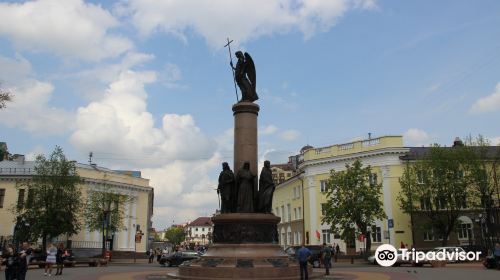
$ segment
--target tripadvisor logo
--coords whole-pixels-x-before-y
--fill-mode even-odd
[[[424,261],[479,261],[479,259],[481,252],[466,252],[462,249],[457,248],[453,249],[441,248],[432,250],[428,252],[418,251],[414,249],[399,249],[399,251],[393,246],[389,244],[382,244],[376,250],[375,255],[375,259],[379,265],[386,267],[394,265],[398,260],[398,254],[401,261],[418,263]]]
[[[393,246],[389,244],[384,244],[379,246],[376,250],[375,255],[375,259],[379,265],[386,267],[391,266],[395,264],[397,260],[397,249]]]

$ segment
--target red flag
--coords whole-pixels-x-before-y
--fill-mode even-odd
[[[364,234],[360,234],[358,238],[360,242],[363,242],[365,238],[365,235]]]
[[[318,240],[320,239],[321,235],[319,231],[317,229],[316,232],[316,236]]]

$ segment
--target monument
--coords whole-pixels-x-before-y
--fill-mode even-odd
[[[199,259],[180,266],[178,273],[169,274],[170,278],[181,279],[300,279],[299,268],[297,261],[289,257],[279,245],[277,228],[280,218],[271,213],[272,207],[272,198],[275,187],[269,161],[265,162],[258,180],[257,175],[257,156],[258,152],[257,133],[257,120],[260,107],[254,103],[259,98],[256,91],[256,77],[255,64],[249,54],[239,51],[235,53],[238,61],[235,67],[230,63],[235,83],[240,88],[241,98],[232,108],[234,119],[234,174],[225,161],[219,177],[219,183],[217,191],[221,200],[221,213],[211,218],[214,225],[212,244],[205,255]],[[227,47],[232,42],[228,41]]]

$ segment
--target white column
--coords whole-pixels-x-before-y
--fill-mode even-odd
[[[317,220],[317,201],[315,184],[314,180],[314,176],[310,176],[308,177],[307,178],[307,187],[309,195],[310,216],[310,220],[309,237],[310,244],[319,244],[316,237],[316,230],[318,229]]]
[[[386,165],[381,167],[382,174],[383,180],[382,179],[383,193],[383,201],[385,210],[387,217],[387,219],[393,219],[392,196],[392,191],[391,191],[389,179],[390,179],[390,167]],[[395,239],[394,228],[390,229],[388,227],[388,222],[386,221],[384,226],[381,228],[387,229],[390,237],[390,244],[394,245],[395,247]],[[388,239],[382,242],[387,244]]]

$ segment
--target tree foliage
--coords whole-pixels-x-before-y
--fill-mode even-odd
[[[402,210],[406,213],[412,214],[416,211],[425,215],[430,222],[421,226],[426,230],[431,231],[441,239],[444,247],[447,243],[450,233],[458,227],[459,223],[458,218],[462,215],[464,210],[474,208],[484,210],[490,214],[493,206],[493,197],[498,181],[494,179],[498,165],[498,160],[494,160],[492,165],[492,159],[488,154],[488,142],[480,135],[475,139],[469,137],[465,145],[458,145],[451,148],[441,147],[437,145],[432,146],[429,151],[422,159],[405,166],[403,175],[400,179],[401,189],[398,199]]]
[[[132,202],[133,198],[125,194],[120,193],[106,186],[99,189],[91,190],[87,191],[87,199],[84,207],[85,219],[85,223],[89,230],[103,232],[103,224],[105,229],[111,232],[115,232],[125,229],[123,221],[126,216],[124,209],[126,204]]]
[[[112,189],[110,186],[105,186],[99,189],[91,190],[87,191],[87,199],[84,207],[85,223],[90,231],[97,231],[102,233],[103,244],[102,245],[102,250],[103,256],[105,251],[105,243],[106,237],[115,232],[125,229],[123,221],[126,216],[125,211],[125,206],[133,201],[134,198],[128,195],[124,194]],[[135,228],[133,229],[129,229],[135,232]]]
[[[340,234],[343,239],[347,241],[354,239],[356,235],[363,234],[367,239],[365,251],[368,253],[371,246],[370,232],[375,220],[386,218],[381,199],[382,191],[382,185],[376,183],[372,176],[371,166],[363,167],[361,161],[357,160],[352,165],[346,164],[346,171],[339,171],[331,170],[331,174],[327,184],[327,202],[323,210],[325,214],[322,218],[322,222],[331,225],[331,228]]]
[[[5,90],[0,87],[0,109],[4,109],[6,107],[6,103],[10,101],[11,101],[12,97],[11,93]]]
[[[61,148],[57,146],[48,159],[43,155],[36,156],[35,174],[31,181],[24,184],[19,185],[19,189],[25,189],[27,194],[26,202],[20,201],[12,210],[23,224],[29,224],[29,228],[25,227],[29,232],[21,232],[19,233],[36,239],[41,237],[45,247],[47,238],[53,238],[63,234],[68,235],[76,234],[80,230],[79,211],[81,208],[81,194],[79,186],[81,179],[76,173],[75,162],[67,160]]]
[[[174,245],[178,245],[185,240],[185,233],[183,228],[181,227],[176,226],[172,226],[166,230],[165,233],[165,238],[169,241]]]

